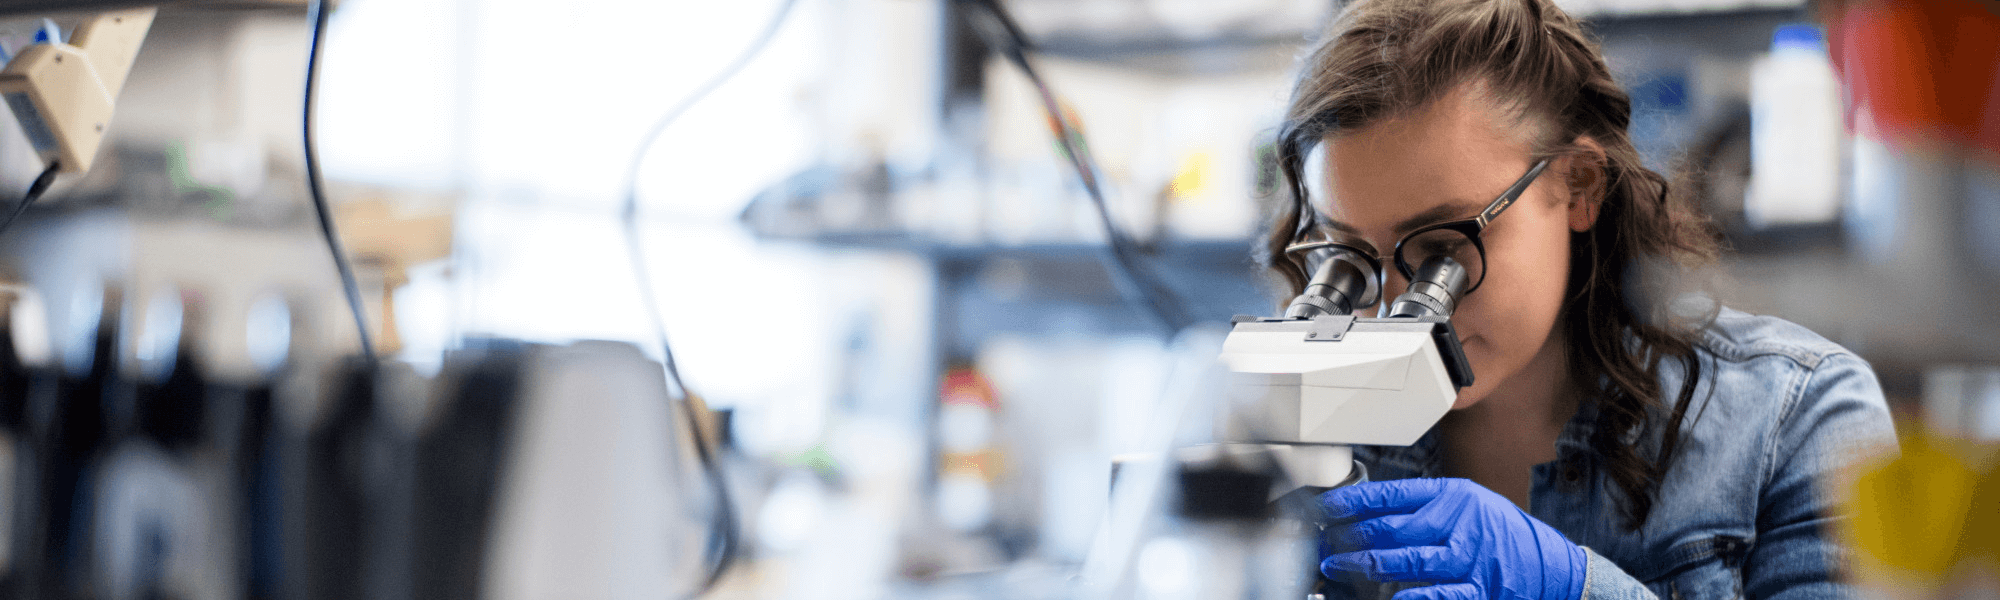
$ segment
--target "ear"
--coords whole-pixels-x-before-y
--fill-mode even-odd
[[[1594,225],[1607,192],[1608,177],[1603,168],[1606,162],[1601,146],[1589,137],[1578,138],[1577,144],[1581,151],[1570,154],[1562,159],[1568,195],[1567,201],[1568,225],[1573,232],[1589,231]]]

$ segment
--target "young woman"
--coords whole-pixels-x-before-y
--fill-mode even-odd
[[[1656,173],[1643,167],[1628,135],[1630,103],[1579,23],[1547,0],[1360,0],[1348,7],[1308,62],[1291,98],[1279,163],[1297,202],[1279,211],[1269,244],[1272,268],[1299,289],[1304,258],[1286,248],[1331,241],[1371,254],[1387,274],[1383,298],[1394,298],[1427,252],[1451,252],[1472,271],[1472,286],[1453,317],[1476,376],[1441,423],[1415,446],[1359,448],[1373,482],[1334,490],[1321,498],[1334,522],[1322,570],[1331,578],[1366,577],[1358,596],[1392,593],[1397,600],[1499,598],[1558,600],[1637,598],[1830,597],[1846,591],[1834,577],[1840,550],[1831,537],[1832,502],[1819,486],[1854,450],[1895,442],[1888,411],[1872,370],[1854,354],[1794,324],[1676,298],[1655,282],[1714,259],[1717,240],[1707,222]]]

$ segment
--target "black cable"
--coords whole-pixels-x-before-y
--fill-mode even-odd
[[[315,139],[316,121],[315,114],[317,86],[316,81],[323,48],[323,37],[328,24],[328,16],[324,0],[311,0],[308,19],[312,21],[309,55],[306,69],[302,119],[304,159],[309,190],[321,231],[338,272],[357,330],[363,356],[371,362],[377,358],[372,338],[366,322],[364,307],[356,277],[339,241],[326,197],[317,156]]]
[[[47,167],[37,176],[20,202],[4,221],[0,221],[0,234],[4,232],[24,211],[48,189],[54,180],[59,169],[59,161],[51,160]]]
[[[1063,113],[1054,93],[1033,67],[1026,54],[1030,44],[1022,31],[997,0],[960,0],[983,9],[993,20],[987,27],[974,27],[989,45],[1016,65],[1036,88],[1058,143],[1081,182],[1094,207],[1107,237],[1107,265],[1120,291],[1132,303],[1147,308],[1170,336],[1192,324],[1193,318],[1177,294],[1151,273],[1139,267],[1137,244],[1117,228],[1111,216],[1098,179],[1099,170],[1082,139],[1082,135]]]
[[[741,527],[719,463],[712,454],[692,402],[693,396],[681,378],[668,338],[663,314],[653,291],[652,280],[642,246],[638,215],[637,179],[646,155],[665,130],[685,112],[738,73],[767,47],[795,5],[797,0],[783,0],[764,29],[736,59],[663,114],[641,139],[626,173],[621,219],[627,248],[642,302],[651,321],[666,373],[675,393],[683,398],[685,416],[693,438],[698,461],[714,492],[716,532],[711,545],[717,557],[701,584],[689,594],[690,599],[711,591],[734,563],[739,552]]]

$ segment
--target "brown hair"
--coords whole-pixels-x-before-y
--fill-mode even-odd
[[[1281,254],[1300,229],[1308,199],[1304,160],[1322,138],[1363,128],[1423,107],[1461,84],[1476,84],[1522,124],[1534,127],[1537,157],[1570,155],[1579,169],[1600,169],[1596,188],[1603,193],[1595,227],[1571,235],[1572,266],[1559,329],[1567,345],[1570,375],[1597,410],[1589,447],[1602,459],[1598,465],[1624,495],[1623,513],[1631,530],[1643,525],[1680,442],[1680,430],[1702,373],[1695,346],[1700,337],[1698,322],[1670,319],[1666,294],[1648,293],[1637,286],[1642,262],[1689,268],[1709,264],[1718,252],[1718,237],[1709,221],[1661,175],[1644,167],[1627,131],[1631,104],[1580,23],[1546,0],[1362,0],[1348,7],[1310,58],[1294,90],[1277,142],[1277,163],[1293,201],[1278,203],[1261,261],[1297,294],[1305,278]],[[1642,435],[1655,429],[1664,394],[1658,374],[1666,360],[1678,361],[1687,375],[1660,436]],[[1659,451],[1648,457],[1643,446],[1657,438]]]

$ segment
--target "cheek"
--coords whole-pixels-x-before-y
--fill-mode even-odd
[[[1475,385],[1462,391],[1454,408],[1462,408],[1478,402],[1521,371],[1547,344],[1553,332],[1564,299],[1569,262],[1566,227],[1537,228],[1536,235],[1503,240],[1495,239],[1489,245],[1487,278],[1479,289],[1465,299],[1453,319],[1475,373]]]

